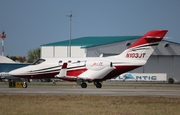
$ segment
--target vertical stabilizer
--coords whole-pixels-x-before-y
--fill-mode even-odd
[[[117,57],[121,59],[130,60],[142,60],[147,61],[150,56],[158,45],[159,43],[163,38],[168,31],[169,30],[153,30],[149,32],[144,35],[134,43],[127,49],[122,53],[119,55],[115,57]]]

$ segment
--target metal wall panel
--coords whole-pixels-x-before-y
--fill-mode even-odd
[[[174,56],[173,63],[174,67],[173,65],[173,76],[172,76],[175,80],[180,82],[180,56]]]
[[[44,46],[46,47],[41,47],[41,57],[47,57],[45,58],[49,57],[53,57],[54,55],[54,50],[53,52],[54,47],[52,46]]]
[[[172,56],[159,56],[159,63],[158,70],[159,72],[157,73],[167,73],[167,78],[171,78],[173,74],[172,71],[172,64],[173,66]]]
[[[85,54],[85,49],[83,49],[78,46],[75,46],[71,47],[71,57],[83,57]]]
[[[166,41],[161,41],[157,48],[155,50],[152,55],[180,55],[180,44],[170,42]]]
[[[144,69],[143,65],[142,67],[140,67],[129,72],[132,73],[143,73]]]
[[[41,47],[41,52],[42,50],[41,57],[68,57],[68,50],[67,46],[44,46],[46,47]],[[82,49],[78,46],[72,46],[71,49],[71,57],[83,57],[85,54],[85,50],[87,49]]]
[[[128,48],[127,43],[131,43],[131,44],[136,40],[130,40],[128,41],[120,42],[109,44],[99,46],[87,48],[87,57],[98,57],[102,54],[110,54],[108,55],[115,54],[119,54],[123,52],[124,50]]]
[[[147,73],[159,73],[159,72],[158,69],[159,71],[158,66],[159,68],[158,63],[158,59],[160,59],[156,56],[150,56],[150,57],[147,62],[143,67],[144,67],[144,71],[142,72]]]
[[[55,50],[54,48],[55,52],[54,50],[55,54],[54,57],[67,57],[67,46],[55,46]]]

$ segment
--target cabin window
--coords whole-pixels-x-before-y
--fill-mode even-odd
[[[36,65],[40,64],[46,60],[44,59],[39,59],[35,61],[32,65]]]
[[[68,63],[71,63],[71,60],[69,60]]]
[[[61,59],[58,64],[62,64],[63,61]]]
[[[82,62],[78,60],[77,63],[78,63]]]

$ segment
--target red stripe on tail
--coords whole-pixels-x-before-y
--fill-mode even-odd
[[[156,41],[161,41],[165,35],[168,31],[169,30],[153,30],[149,32],[144,35],[133,44],[128,48],[130,48],[145,44],[149,43],[158,42]],[[151,39],[151,40],[148,38],[154,38],[156,39]]]

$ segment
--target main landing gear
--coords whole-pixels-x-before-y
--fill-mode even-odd
[[[102,86],[103,85],[99,82],[94,82],[94,84],[96,87],[97,88],[101,88]],[[87,88],[87,83],[83,82],[80,84],[82,88]]]
[[[96,87],[97,88],[101,88],[102,86],[102,84],[98,82],[94,82],[94,84]]]
[[[83,82],[81,85],[82,88],[86,88],[87,86],[87,84]]]

